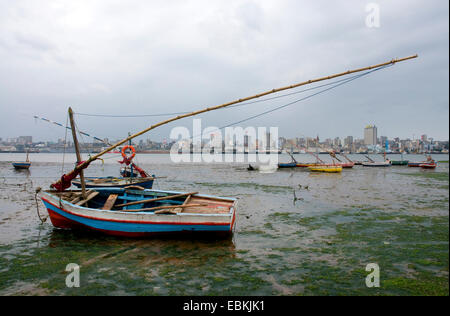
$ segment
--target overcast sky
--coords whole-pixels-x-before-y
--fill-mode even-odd
[[[34,140],[54,140],[64,137],[64,129],[33,119],[34,114],[65,124],[69,105],[78,113],[126,115],[191,111],[249,96],[257,93],[329,74],[366,66],[418,53],[419,58],[382,70],[310,99],[245,123],[240,126],[279,126],[279,136],[294,137],[319,135],[321,139],[351,135],[362,139],[364,125],[377,124],[379,136],[411,138],[425,134],[436,139],[449,140],[449,2],[444,0],[404,0],[366,1],[356,0],[298,1],[193,0],[147,1],[70,1],[0,0],[0,138],[33,135]],[[135,132],[168,117],[112,118],[77,116],[76,120],[80,129],[98,137],[123,138],[129,132]],[[212,112],[201,116],[203,126],[222,126],[289,102],[307,94],[237,108]],[[192,119],[185,119],[153,131],[145,136],[155,140],[167,138],[172,128],[180,125],[192,128]],[[374,2],[380,7],[380,26],[369,28],[366,24],[366,5]]]

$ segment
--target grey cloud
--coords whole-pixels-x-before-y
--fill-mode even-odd
[[[65,121],[67,106],[71,105],[79,112],[118,114],[142,114],[187,111],[222,103],[274,88],[329,74],[418,53],[419,59],[401,64],[299,104],[247,123],[259,126],[280,125],[280,134],[291,137],[300,135],[328,137],[353,135],[361,138],[364,124],[375,123],[383,135],[406,137],[423,132],[436,138],[448,138],[448,2],[439,0],[424,1],[414,0],[379,0],[381,11],[381,28],[370,29],[365,26],[365,1],[286,1],[150,1],[41,2],[19,0],[0,2],[0,137],[13,137],[28,131],[38,138],[58,137],[56,130],[49,131],[45,125],[32,123],[18,113],[36,114],[58,121]],[[104,119],[80,117],[79,124],[86,131],[103,136],[119,136],[146,126],[158,120],[148,118],[123,120],[122,124]],[[221,126],[292,100],[283,100],[202,115],[205,125]],[[167,137],[170,126],[153,132],[149,137],[159,139]],[[426,107],[430,119],[424,121],[422,111]],[[190,120],[179,123],[190,127]],[[330,112],[333,119],[326,120]]]

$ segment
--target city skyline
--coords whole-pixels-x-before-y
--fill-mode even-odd
[[[355,141],[364,141],[365,144],[368,145],[365,141],[364,135],[361,137],[357,137],[353,135],[348,135],[344,137],[337,136],[333,137],[320,137],[320,133],[315,136],[311,135],[305,136],[303,133],[301,136],[291,137],[280,135],[279,138],[292,139],[298,138],[299,139],[315,139],[319,138],[320,142],[327,140],[333,140],[338,139],[343,143],[349,138]],[[28,143],[51,142],[51,143],[60,142],[63,138],[58,138],[57,140],[49,139],[45,140],[41,139],[36,140],[31,136],[22,136],[8,137],[0,137],[0,142],[6,142],[24,144]],[[378,137],[374,136],[377,140],[377,143],[380,143],[380,139],[385,137],[389,140],[399,139],[412,141],[416,140],[420,140],[424,141],[429,140],[442,142],[450,140],[448,139],[439,139],[434,137],[427,134],[413,134],[413,137],[409,138],[410,137],[404,138],[397,136],[391,136],[381,135]],[[167,142],[169,138],[165,138],[162,140],[152,139],[148,137],[140,137],[138,141],[144,141],[149,140],[157,142]],[[112,141],[118,141],[123,138],[111,138]],[[109,138],[102,139],[108,141],[111,139]],[[92,142],[86,141],[87,144]],[[67,141],[70,142],[70,139]]]
[[[336,135],[327,135],[323,136],[323,134],[315,132],[316,133],[307,133],[301,132],[288,135],[287,134],[279,133],[280,137],[289,138],[307,137],[312,138],[319,137],[322,139],[334,139],[338,136],[343,142],[346,138],[351,137],[355,139],[365,140],[367,145],[366,136],[368,128],[374,128],[375,132],[373,136],[376,138],[379,136],[388,137],[388,139],[400,138],[401,139],[409,139],[414,140],[420,138],[425,135],[434,139],[434,140],[441,141],[449,140],[449,136],[442,138],[426,132],[415,131],[409,135],[402,133],[398,135],[390,135],[384,132],[390,128],[382,127],[381,132],[379,132],[379,126],[373,123],[366,123],[362,130],[360,126],[360,133],[357,135],[346,134]],[[62,133],[53,133],[52,137],[46,138],[33,136],[34,141],[39,142],[56,142],[65,136],[64,131],[61,127],[65,126],[61,123],[50,121],[46,123],[39,122],[43,128],[46,128],[53,131],[59,131]],[[148,135],[141,136],[137,138],[138,142],[140,140],[152,139],[154,141],[163,142],[168,140],[170,132],[165,135],[158,135],[158,137],[152,137]],[[116,136],[102,137],[98,135],[92,135],[101,139],[112,139],[119,140],[125,138],[128,134],[128,133],[124,136]],[[5,136],[0,134],[0,142],[20,137],[31,137],[29,136]],[[57,128],[48,123],[59,125]],[[189,125],[179,125],[184,126],[189,129]],[[80,132],[87,132],[84,129]],[[39,121],[35,117],[35,122]],[[280,131],[283,127],[278,127]]]
[[[205,146],[214,142],[213,148],[219,146],[224,148],[237,146],[246,150],[258,150],[258,148],[276,148],[281,150],[292,151],[306,150],[310,149],[313,151],[328,151],[332,150],[352,152],[364,152],[368,151],[377,152],[386,150],[391,152],[423,152],[440,151],[448,153],[449,141],[436,139],[426,134],[421,135],[416,139],[382,136],[384,135],[377,136],[377,126],[373,125],[365,125],[363,132],[363,138],[358,138],[350,135],[344,138],[339,137],[329,138],[320,138],[319,135],[312,137],[307,136],[290,138],[278,135],[278,139],[274,140],[269,131],[260,139],[260,135],[252,138],[247,135],[243,135],[242,139],[233,139],[232,143],[227,137],[221,141],[222,145],[217,145],[215,133],[211,133],[208,138],[203,138],[201,142],[201,146]],[[52,151],[67,147],[72,147],[73,143],[70,138],[68,140],[60,139],[56,142],[48,141],[33,141],[33,136],[20,136],[15,138],[4,139],[0,136],[0,152],[9,151],[22,151],[31,149],[37,151],[42,150],[43,152]],[[169,150],[176,142],[173,140],[164,140],[160,142],[148,138],[144,139],[134,140],[131,142],[141,150]],[[93,142],[83,142],[85,149],[94,151],[105,148],[106,144],[118,142],[120,140],[114,140],[104,139],[103,143],[93,139]],[[193,143],[192,139],[181,139],[178,146],[179,149],[192,147]]]

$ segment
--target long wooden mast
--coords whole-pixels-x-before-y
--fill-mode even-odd
[[[71,129],[74,143],[75,151],[76,151],[77,163],[78,165],[81,161],[81,157],[79,145],[77,138],[76,131],[76,129],[73,116],[73,112],[71,107],[69,107],[68,113],[71,126]],[[86,197],[85,181],[84,176],[83,170],[81,170],[80,173],[80,178],[82,193],[82,198],[85,199]]]
[[[227,107],[239,103],[258,98],[271,94],[290,89],[330,79],[355,73],[373,69],[394,64],[400,62],[416,58],[419,56],[417,54],[405,58],[393,59],[389,61],[375,65],[348,71],[328,76],[310,80],[292,85],[270,90],[265,92],[219,105],[192,112],[187,114],[177,116],[151,126],[120,141],[97,154],[91,157],[83,163],[76,166],[74,170],[82,169],[101,156],[107,153],[117,147],[131,140],[132,139],[158,127],[180,119],[193,116],[207,112]]]

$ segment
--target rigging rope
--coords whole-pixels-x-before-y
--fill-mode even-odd
[[[281,95],[262,99],[253,101],[246,102],[239,104],[232,105],[226,108],[232,108],[244,106],[257,103],[264,102],[285,97],[290,96],[317,89],[327,86],[333,85],[337,83],[343,82],[353,78],[358,78],[362,75],[355,75],[350,77],[337,80],[327,83],[313,87]],[[100,114],[78,113],[74,113],[75,115],[95,117],[123,118],[128,118],[151,117],[157,117],[166,116],[181,115],[186,114],[191,112],[189,111],[185,112],[177,112],[167,113],[151,114],[129,115],[120,115]]]
[[[67,113],[66,124],[65,135],[64,144],[63,157],[63,161],[62,165],[61,174],[65,173],[64,172],[65,158],[67,142],[67,131],[68,131],[67,129],[69,117]]]
[[[66,122],[66,126],[63,125],[63,124],[35,115],[33,116],[35,119],[39,119],[56,125],[68,129],[66,130],[71,130],[71,127],[68,126]],[[111,146],[112,145],[108,142],[107,142],[100,138],[78,130],[78,134],[79,133],[82,135],[84,135],[105,144],[109,146]]]
[[[321,90],[320,91],[289,103],[276,107],[272,109],[246,118],[223,126],[211,131],[211,133],[217,131],[224,129],[228,127],[248,121],[256,118],[276,111],[297,103],[308,99],[338,87],[372,73],[376,71],[384,69],[393,66],[391,65],[386,65],[357,75],[333,82],[334,85],[328,88]],[[191,140],[197,137],[201,137],[203,135],[192,136],[190,139]],[[325,84],[321,87],[328,85],[330,84]]]

